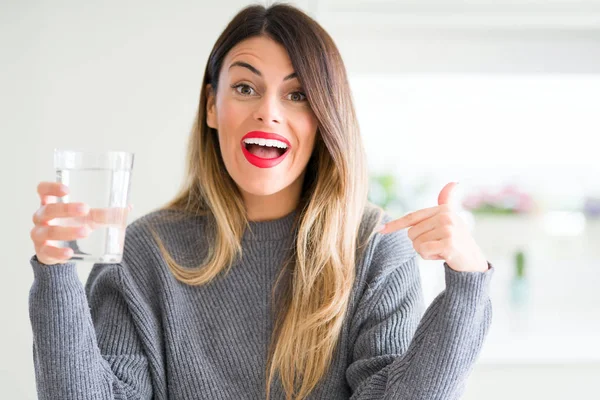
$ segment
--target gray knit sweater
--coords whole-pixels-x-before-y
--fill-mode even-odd
[[[169,270],[144,222],[165,211],[154,211],[127,226],[123,261],[118,264],[95,264],[84,287],[72,262],[49,266],[39,263],[35,255],[29,260],[35,274],[29,301],[35,371],[39,399],[264,399],[267,349],[273,324],[270,296],[274,281],[291,244],[293,221],[297,210],[278,220],[251,222],[251,231],[244,232],[242,257],[227,274],[204,286],[190,286],[177,281]],[[309,399],[406,399],[459,399],[491,323],[489,283],[494,271],[491,264],[486,272],[455,272],[444,263],[446,288],[425,311],[416,253],[405,231],[386,234],[374,234],[356,266],[356,278],[347,315],[329,371],[311,394]],[[174,258],[185,266],[197,265],[206,254],[205,216],[161,225],[160,234]],[[285,399],[280,380],[275,380],[272,386],[272,399]],[[364,226],[373,226],[374,212],[366,212]],[[386,213],[383,221],[391,221]]]

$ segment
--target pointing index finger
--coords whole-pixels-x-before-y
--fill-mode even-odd
[[[385,227],[384,232],[387,233],[395,231],[418,224],[424,220],[429,218],[436,214],[439,210],[438,205],[433,207],[427,208],[412,212],[409,213],[398,219],[392,221],[386,224]]]

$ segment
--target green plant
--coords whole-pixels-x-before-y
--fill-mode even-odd
[[[429,183],[428,179],[419,179],[417,184],[409,184],[401,180],[392,172],[385,172],[377,174],[371,174],[369,181],[369,192],[368,199],[373,203],[387,210],[400,213],[405,213],[420,206],[419,199],[427,190]]]

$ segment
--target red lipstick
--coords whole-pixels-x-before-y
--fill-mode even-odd
[[[291,145],[289,141],[284,137],[278,134],[259,131],[251,131],[242,137],[240,143],[242,151],[247,160],[253,165],[260,168],[271,168],[277,165],[283,161],[289,152]],[[278,140],[286,144],[287,148],[283,154],[275,158],[265,158],[259,157],[249,152],[246,147],[244,140],[249,138],[254,138]]]

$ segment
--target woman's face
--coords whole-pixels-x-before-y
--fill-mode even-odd
[[[295,74],[290,59],[284,47],[267,37],[254,37],[238,43],[226,56],[220,73],[216,98],[210,91],[207,106],[207,125],[217,130],[221,153],[227,170],[242,192],[246,201],[255,204],[267,204],[274,208],[277,202],[294,203],[300,194],[305,168],[313,151],[318,123]],[[258,143],[262,133],[280,135],[275,142]],[[271,201],[266,200],[265,196],[270,196]]]

